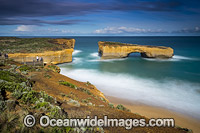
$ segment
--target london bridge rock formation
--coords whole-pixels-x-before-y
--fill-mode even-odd
[[[106,59],[121,58],[127,57],[132,53],[140,53],[142,57],[151,58],[171,58],[173,55],[173,49],[169,47],[159,46],[141,45],[133,44],[129,44],[114,42],[107,42],[99,41],[98,43],[99,47],[99,51],[98,52],[102,59]]]

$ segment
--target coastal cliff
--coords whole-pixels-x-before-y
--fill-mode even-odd
[[[70,49],[66,49],[59,51],[46,51],[42,53],[22,53],[8,54],[9,58],[13,59],[18,62],[31,62],[36,59],[36,56],[41,57],[43,58],[44,62],[44,63],[49,64],[49,63],[56,64],[68,62],[71,62],[72,60],[72,56],[73,50],[72,48]]]
[[[138,52],[139,53],[140,53],[142,57],[151,58],[171,58],[173,55],[173,49],[169,47],[159,46],[141,45],[133,44],[129,44],[114,42],[106,42],[100,41],[98,42],[99,48],[98,52],[102,59],[122,58],[124,58],[129,56],[129,54]]]
[[[75,43],[75,39],[59,39],[39,38],[2,38],[0,44],[6,48],[6,46],[8,47],[7,49],[3,49],[2,52],[4,53],[8,53],[9,58],[21,63],[26,62],[31,62],[36,59],[37,55],[40,59],[41,56],[43,59],[44,63],[49,64],[47,63],[57,64],[61,63],[70,62],[72,61],[72,55],[74,48]],[[13,47],[14,45],[14,49]]]

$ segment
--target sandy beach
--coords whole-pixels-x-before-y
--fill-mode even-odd
[[[175,125],[180,127],[184,128],[193,129],[191,130],[195,133],[199,133],[200,131],[200,120],[195,119],[190,117],[183,114],[182,114],[165,109],[157,107],[147,105],[139,103],[132,102],[127,100],[114,97],[110,96],[106,96],[106,97],[109,101],[115,105],[122,104],[126,107],[130,109],[132,113],[137,113],[143,116],[150,118],[174,118],[175,120]]]

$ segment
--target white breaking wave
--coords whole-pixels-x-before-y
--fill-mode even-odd
[[[192,58],[178,55],[174,55],[173,58],[174,59],[187,60],[199,60],[196,58]]]
[[[75,57],[71,60],[73,61],[68,63],[62,64],[58,65],[61,67],[62,67],[66,65],[79,64],[83,63],[83,58]]]
[[[93,52],[95,53],[91,53],[90,56],[93,57],[99,57],[98,54],[98,52]]]
[[[200,118],[200,97],[196,90],[200,90],[200,86],[196,84],[191,83],[182,81],[170,80],[165,80],[161,83],[156,80],[147,79],[143,79],[138,77],[124,74],[119,74],[104,72],[100,72],[96,70],[80,69],[73,70],[61,67],[61,74],[62,74],[83,82],[89,81],[105,94],[108,95],[127,99],[131,101],[138,101],[143,103],[162,107],[166,108],[198,117]]]
[[[73,56],[78,54],[79,53],[83,51],[81,50],[74,50],[74,52],[72,54]]]
[[[196,58],[192,58],[178,55],[174,55],[172,58],[166,59],[162,59],[148,58],[143,58],[144,60],[153,61],[178,61],[187,60],[191,60],[195,61],[196,60],[200,60]]]

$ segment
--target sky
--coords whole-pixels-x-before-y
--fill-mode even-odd
[[[198,0],[148,0],[0,0],[0,36],[175,36],[173,35],[182,36],[200,36],[200,1]]]

